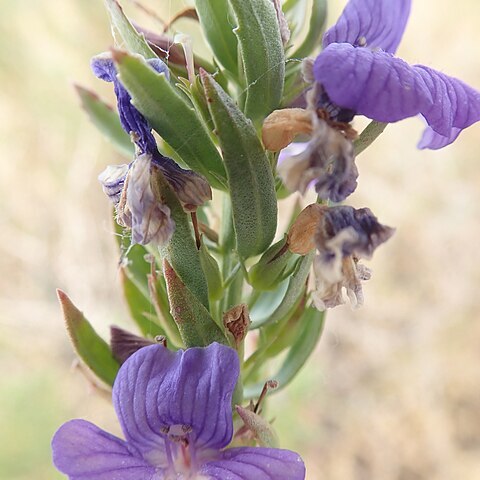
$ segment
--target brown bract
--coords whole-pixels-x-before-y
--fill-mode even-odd
[[[292,143],[296,136],[302,134],[311,135],[312,131],[312,122],[311,113],[306,110],[298,108],[288,108],[274,111],[265,119],[262,130],[262,140],[266,149],[274,152],[279,151]]]
[[[311,204],[306,207],[299,215],[290,228],[287,237],[287,243],[291,252],[301,255],[306,255],[316,247],[315,242],[315,235],[321,220],[323,213],[328,207],[317,204]]]
[[[223,322],[225,327],[230,333],[233,337],[236,347],[238,348],[245,337],[248,331],[251,322],[247,305],[245,304],[241,304],[236,306],[224,313],[223,318]]]

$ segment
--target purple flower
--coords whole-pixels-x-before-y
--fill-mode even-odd
[[[137,158],[147,153],[153,166],[159,167],[165,177],[175,191],[186,210],[195,210],[197,206],[201,205],[206,201],[211,199],[211,189],[205,178],[195,172],[183,169],[175,163],[172,159],[162,155],[159,151],[150,125],[146,118],[132,105],[130,95],[117,77],[115,65],[110,54],[104,53],[93,58],[91,62],[92,70],[97,77],[105,81],[113,83],[121,125],[135,143],[137,148]],[[128,165],[122,165],[115,168],[115,173],[110,166],[99,177],[105,192],[117,206],[123,188],[127,183],[126,179],[130,168],[135,162]],[[158,73],[168,75],[168,67],[159,59],[149,59],[148,64]],[[169,237],[166,230],[164,237]],[[123,176],[119,173],[123,172]]]
[[[480,120],[480,93],[459,80],[422,65],[411,65],[393,56],[402,37],[410,11],[411,0],[350,0],[336,24],[324,36],[324,49],[314,62],[314,79],[323,86],[324,95],[318,99],[319,105],[328,111],[333,105],[339,108],[338,114],[343,115],[347,112],[361,114],[380,122],[395,122],[421,113],[428,125],[419,144],[419,148],[439,149],[453,142],[463,129]]]
[[[152,345],[141,349],[130,357],[121,367],[113,388],[113,403],[125,437],[124,441],[83,420],[73,420],[63,425],[57,432],[52,441],[54,465],[72,480],[300,480],[305,478],[305,468],[299,456],[294,452],[278,449],[247,447],[224,449],[233,437],[232,396],[239,373],[239,364],[236,352],[231,348],[215,343],[205,348],[194,348],[174,353],[160,345]]]

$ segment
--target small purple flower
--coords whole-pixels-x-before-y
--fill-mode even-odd
[[[151,165],[159,167],[165,177],[175,191],[186,210],[194,210],[206,201],[211,199],[211,189],[205,178],[195,172],[183,169],[170,158],[163,156],[159,151],[150,125],[146,118],[132,105],[130,95],[118,79],[115,64],[110,54],[104,53],[93,58],[91,62],[92,71],[99,78],[105,81],[113,83],[121,125],[135,143],[137,148],[137,157],[147,154],[151,161]],[[112,167],[108,167],[99,177],[105,192],[117,206],[118,192],[127,184],[126,177],[135,160],[129,166],[123,165],[116,167],[114,178]],[[168,67],[159,59],[149,59],[148,63],[156,72],[169,76]],[[121,171],[125,172],[123,176],[119,175]],[[164,237],[169,237],[166,231]]]
[[[320,105],[331,109],[332,104],[340,108],[339,113],[353,112],[381,122],[395,122],[421,113],[428,125],[419,144],[419,148],[439,149],[453,142],[464,129],[480,120],[480,93],[459,80],[422,65],[411,66],[402,60],[393,56],[401,40],[410,11],[411,0],[350,0],[336,24],[324,36],[323,43],[324,49],[315,60],[314,69],[315,80],[322,85],[326,95],[318,100]]]
[[[243,447],[225,449],[233,437],[232,396],[239,374],[239,364],[236,352],[231,348],[215,343],[205,348],[194,348],[174,353],[160,345],[152,345],[141,349],[130,357],[121,367],[113,388],[113,403],[125,437],[124,441],[83,420],[73,420],[63,425],[57,432],[52,441],[54,465],[71,480],[301,480],[305,478],[305,468],[299,456],[291,451],[267,448]]]

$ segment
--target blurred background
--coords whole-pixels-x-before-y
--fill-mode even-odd
[[[329,312],[322,341],[311,360],[289,389],[271,398],[270,411],[280,432],[282,446],[299,451],[306,461],[309,480],[439,480],[480,478],[480,253],[480,124],[464,132],[454,145],[438,152],[415,150],[422,130],[421,120],[413,119],[389,126],[380,139],[357,160],[360,171],[359,187],[348,203],[370,207],[383,223],[397,227],[396,235],[378,251],[371,264],[375,275],[365,286],[365,306],[355,312],[344,306]],[[61,423],[73,417],[84,417],[115,433],[119,431],[109,401],[98,395],[78,371],[55,297],[55,287],[64,288],[101,334],[107,334],[109,324],[128,325],[128,316],[118,288],[117,257],[110,221],[110,207],[95,177],[107,164],[123,162],[82,113],[72,85],[77,81],[112,99],[109,87],[94,79],[89,70],[89,58],[113,44],[102,0],[0,0],[0,138],[2,153],[0,193],[0,478],[49,480],[62,478],[50,464],[50,438]],[[414,1],[411,18],[398,55],[412,63],[422,63],[463,79],[480,89],[480,63],[478,59],[480,4],[474,0],[441,0]],[[142,4],[167,20],[188,1],[143,0]],[[123,0],[128,12],[153,27],[161,28],[127,0]],[[330,2],[329,26],[334,22],[346,1]],[[177,28],[191,31],[193,22],[185,19]]]

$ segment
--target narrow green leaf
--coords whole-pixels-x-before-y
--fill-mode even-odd
[[[285,70],[285,60],[284,49],[274,6],[272,0],[229,0],[237,23],[237,27],[234,32],[238,39],[246,86],[242,102],[246,116],[256,122],[262,122],[264,118],[279,106],[283,93]]]
[[[261,326],[278,322],[290,313],[295,306],[305,290],[307,280],[315,253],[313,252],[301,258],[297,264],[296,268],[289,280],[285,295],[279,304],[279,305],[269,316],[265,316],[252,321],[251,329],[259,328]]]
[[[118,114],[106,103],[102,100],[93,92],[79,85],[74,86],[80,98],[82,106],[92,122],[112,143],[117,150],[122,154],[130,158],[134,156],[134,146],[130,139],[129,135],[125,132],[121,126]]]
[[[168,344],[180,348],[184,347],[177,325],[170,311],[170,306],[167,293],[164,275],[148,274],[148,281],[151,301],[156,315],[152,315],[152,320],[159,323],[165,333],[164,334],[168,340]],[[144,315],[149,319],[149,315]]]
[[[143,335],[154,338],[157,335],[165,335],[165,331],[156,323],[149,319],[150,315],[154,310],[151,302],[129,277],[126,268],[120,268],[120,279],[122,286],[124,296],[131,316]]]
[[[233,25],[231,25],[231,11],[227,0],[195,0],[195,4],[204,35],[213,52],[215,57],[222,66],[236,76],[238,73],[238,54],[237,50],[238,46],[237,38],[233,32]]]
[[[201,71],[200,75],[206,92],[208,104],[222,151],[227,172],[231,198],[233,218],[238,253],[243,258],[262,253],[270,244],[275,234],[277,223],[277,205],[274,180],[269,162],[251,121],[247,119],[237,107],[233,101],[206,71]]]
[[[308,56],[313,52],[320,47],[324,31],[325,23],[327,15],[327,4],[326,0],[313,0],[309,25],[306,37],[300,45],[291,56],[293,58],[304,58]]]
[[[219,300],[222,296],[223,292],[223,288],[222,279],[218,263],[215,259],[210,253],[206,245],[202,243],[199,253],[200,257],[200,261],[206,277],[208,286],[209,297],[210,301],[214,301]]]
[[[112,26],[117,33],[119,34],[120,38],[115,38],[118,47],[125,48],[132,53],[139,54],[146,58],[158,58],[146,41],[144,35],[138,32],[126,16],[117,0],[105,0],[105,2],[110,18]]]
[[[361,153],[373,143],[381,134],[385,129],[389,123],[378,122],[373,120],[367,126],[361,133],[360,135],[354,142],[355,155],[357,156]]]
[[[226,180],[226,175],[222,160],[204,124],[184,95],[179,92],[177,88],[171,85],[164,74],[159,74],[149,67],[143,59],[115,50],[113,54],[122,83],[132,96],[132,102],[139,111],[147,118],[151,125],[173,149],[186,165],[195,171],[204,175],[213,187],[225,190]]]
[[[257,328],[267,323],[270,318],[273,314],[280,306],[286,294],[289,283],[288,279],[280,283],[275,290],[261,292],[257,290],[256,292],[258,296],[254,304],[250,309],[250,314],[252,322],[251,329]]]
[[[297,374],[302,367],[313,352],[321,336],[324,326],[325,312],[320,312],[313,307],[309,307],[305,312],[301,320],[303,327],[295,342],[289,350],[286,357],[275,374],[268,377],[278,381],[278,391],[286,387]],[[260,382],[256,384],[245,386],[244,393],[245,398],[254,398],[259,396],[263,388],[264,382]]]
[[[67,295],[62,290],[57,290],[58,298],[62,308],[67,330],[75,350],[78,355],[97,377],[109,385],[113,385],[117,373],[119,368],[119,363],[114,359],[109,346],[95,331],[91,325],[85,318],[82,312],[76,308]]]
[[[169,207],[171,212],[171,216],[175,223],[175,228],[171,240],[165,245],[159,247],[162,258],[167,260],[190,292],[194,294],[200,302],[208,309],[209,305],[207,281],[201,265],[199,253],[192,232],[188,216],[184,211],[178,199],[159,169],[155,169],[155,171],[152,175],[153,179],[152,186],[156,197]]]
[[[183,342],[187,348],[198,346],[206,346],[214,342],[222,343],[228,345],[227,339],[224,333],[215,322],[206,308],[190,290],[185,285],[166,259],[164,262],[164,273],[166,281],[171,312],[180,332]]]

